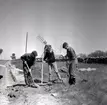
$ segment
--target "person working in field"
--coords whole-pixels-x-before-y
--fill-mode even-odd
[[[3,75],[0,75],[0,79],[4,78],[3,77]]]
[[[21,60],[23,61],[23,70],[24,74],[25,82],[27,86],[36,88],[39,87],[35,84],[34,83],[31,72],[30,70],[33,65],[34,65],[36,58],[37,54],[38,55],[36,51],[31,52],[33,53],[27,53],[21,56]]]
[[[67,50],[67,53],[65,57],[69,60],[68,67],[69,71],[68,69],[69,77],[69,83],[70,85],[75,84],[75,80],[74,71],[76,70],[77,66],[77,57],[75,52],[73,48],[69,46],[67,42],[64,42],[62,47]]]
[[[53,68],[58,78],[62,83],[63,81],[61,78],[60,73],[59,75],[57,65],[55,61],[55,56],[51,45],[45,45],[44,52],[44,58],[43,58],[45,62],[46,60],[47,65],[48,63],[49,75],[49,82],[51,82],[51,71]]]

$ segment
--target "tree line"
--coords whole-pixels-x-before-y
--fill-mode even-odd
[[[87,54],[82,54],[82,53],[78,55],[78,60],[79,62],[88,63],[96,63],[103,64],[107,64],[107,51],[96,50],[96,51],[89,53],[91,54],[85,55]]]

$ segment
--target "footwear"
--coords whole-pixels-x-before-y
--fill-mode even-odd
[[[74,76],[70,76],[69,79],[69,84],[71,85],[75,84],[76,80]]]
[[[36,84],[30,84],[29,87],[36,88],[38,88],[40,86]]]
[[[34,88],[38,88],[38,87],[34,85],[30,85],[30,87]]]

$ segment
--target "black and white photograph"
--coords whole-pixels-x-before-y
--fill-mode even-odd
[[[107,105],[107,0],[0,0],[0,105]]]

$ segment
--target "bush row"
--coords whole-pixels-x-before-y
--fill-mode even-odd
[[[78,58],[78,61],[84,63],[94,63],[103,64],[107,64],[107,57],[95,57],[97,58],[93,57],[89,57],[91,58],[83,58],[85,59],[81,58]]]
[[[84,59],[79,57],[78,60],[78,62],[83,63],[94,63],[103,64],[107,64],[107,57],[103,58],[105,57],[95,58],[84,58]],[[12,63],[15,64],[16,64],[16,61],[18,65],[16,66],[22,66],[22,61],[19,59],[15,60],[12,60]],[[61,59],[56,59],[57,62],[61,62],[59,61],[64,62],[69,60],[67,59],[63,59],[65,58]],[[38,62],[42,62],[42,58],[37,58],[36,61]]]

